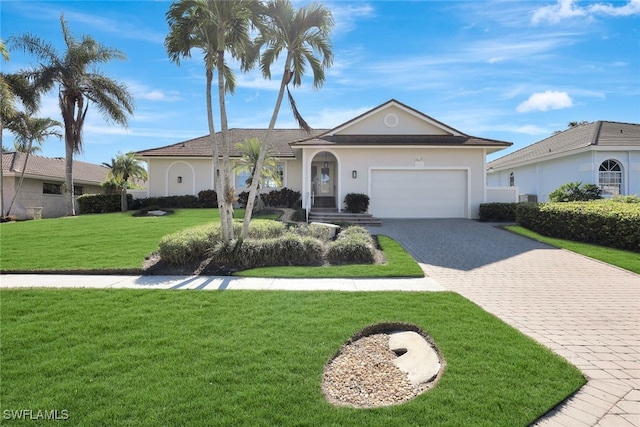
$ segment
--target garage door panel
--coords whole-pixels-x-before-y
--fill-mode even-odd
[[[373,170],[371,176],[371,195],[370,212],[376,216],[384,218],[444,218],[467,217],[466,209],[467,199],[467,176],[465,170]]]

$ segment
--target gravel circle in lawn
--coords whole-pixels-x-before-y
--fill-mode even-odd
[[[407,373],[398,368],[393,361],[399,357],[389,348],[389,335],[381,333],[366,336],[344,345],[339,354],[325,365],[322,383],[322,391],[328,402],[338,406],[350,406],[358,408],[370,408],[400,404],[409,401],[433,387],[440,375],[431,381],[426,383],[414,385],[410,382]]]

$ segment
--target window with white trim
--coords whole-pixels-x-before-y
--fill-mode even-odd
[[[284,163],[277,163],[278,172],[279,178],[279,183],[274,180],[270,178],[265,179],[265,181],[264,186],[270,188],[274,188],[285,185],[284,184]]]
[[[604,196],[620,195],[622,191],[622,167],[617,161],[609,159],[602,162],[599,168],[599,182],[598,184],[602,192],[603,197]]]
[[[510,187],[514,187],[515,185],[515,177],[513,172],[511,172],[509,176],[509,185]]]

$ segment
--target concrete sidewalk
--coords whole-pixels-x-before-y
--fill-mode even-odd
[[[274,290],[307,291],[406,291],[413,292],[436,291],[446,290],[434,280],[428,277],[420,278],[364,278],[350,279],[346,278],[328,279],[293,279],[271,278],[251,278],[224,276],[135,276],[113,275],[47,275],[25,274],[0,275],[0,289],[17,288],[102,288],[207,290]]]

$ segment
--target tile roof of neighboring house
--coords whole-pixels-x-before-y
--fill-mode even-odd
[[[48,179],[56,181],[65,181],[65,158],[48,158],[31,154],[28,160],[25,175],[31,178],[39,178],[44,180]],[[107,173],[109,169],[100,165],[79,161],[73,161],[73,176],[74,182],[81,182],[98,184],[105,181]],[[18,175],[22,173],[26,154],[15,152],[4,152],[2,156],[2,168],[4,174],[14,173]]]
[[[499,158],[488,163],[487,166],[495,169],[508,167],[520,164],[543,160],[548,157],[554,157],[564,153],[569,154],[573,151],[591,146],[632,147],[640,147],[640,124],[635,124],[604,121],[598,121],[591,123],[577,126],[555,134],[545,139]]]
[[[212,149],[208,134],[201,137],[170,145],[136,152],[138,157],[212,157]],[[309,138],[309,135],[303,131],[298,129],[275,129],[273,137],[273,145],[275,153],[275,157],[284,158],[295,156],[289,144],[302,139]],[[239,129],[235,128],[229,130],[230,146],[231,150],[230,157],[241,157],[241,152],[235,147],[250,138],[257,138],[264,142],[268,131],[267,129]],[[328,131],[324,129],[320,130],[314,129],[310,136],[316,136]],[[216,133],[218,145],[221,139],[221,132]]]

